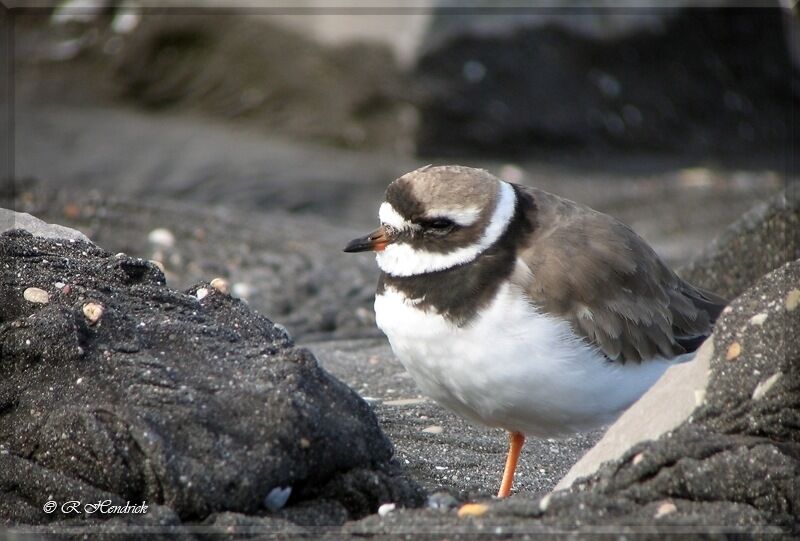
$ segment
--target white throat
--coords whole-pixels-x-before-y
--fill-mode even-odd
[[[412,276],[446,269],[472,261],[497,241],[504,233],[514,215],[516,204],[516,193],[510,184],[500,181],[497,203],[489,223],[480,239],[474,244],[446,253],[440,253],[414,249],[411,245],[404,243],[390,244],[382,251],[376,253],[376,260],[382,271],[394,276]],[[417,227],[403,219],[389,203],[383,203],[380,210],[380,220],[398,229]]]

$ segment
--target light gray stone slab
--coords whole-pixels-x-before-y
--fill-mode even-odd
[[[84,234],[77,230],[56,224],[50,224],[39,219],[27,213],[17,212],[13,210],[9,209],[0,208],[0,233],[13,229],[24,229],[37,237],[79,240],[87,242],[92,242]]]
[[[656,439],[665,433],[676,428],[690,416],[703,399],[709,376],[709,362],[714,353],[713,340],[707,340],[701,347],[692,361],[675,365],[669,368],[658,382],[619,418],[607,431],[598,443],[581,458],[557,484],[556,490],[568,488],[576,479],[595,473],[603,463],[620,458],[629,449],[639,442]]]

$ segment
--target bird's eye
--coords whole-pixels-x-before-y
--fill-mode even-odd
[[[452,226],[453,222],[446,218],[433,218],[435,219],[426,220],[423,224],[424,227],[428,228],[441,230],[446,229]]]

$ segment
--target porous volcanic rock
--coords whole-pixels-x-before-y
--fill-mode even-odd
[[[115,501],[142,502],[165,509],[166,522],[198,520],[223,511],[264,515],[267,496],[276,488],[293,488],[285,513],[321,502],[315,519],[339,521],[373,512],[386,501],[410,506],[421,502],[421,493],[392,460],[393,450],[368,405],[353,391],[319,367],[312,353],[296,346],[282,328],[250,310],[246,304],[203,283],[184,292],[169,289],[159,268],[145,260],[110,253],[83,241],[36,238],[22,230],[10,230],[0,237],[0,520],[9,523],[39,524],[71,518],[61,513],[46,514],[40,509],[48,499],[94,500],[104,494]],[[49,292],[49,303],[26,302],[23,291],[32,286]],[[103,307],[97,320],[98,309],[84,309],[88,302]]]

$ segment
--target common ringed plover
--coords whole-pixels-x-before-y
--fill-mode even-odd
[[[709,334],[726,301],[680,280],[637,233],[609,215],[540,190],[503,181],[483,170],[459,166],[423,167],[390,183],[379,212],[380,228],[347,244],[346,252],[374,251],[381,271],[375,301],[376,320],[396,355],[425,394],[468,420],[509,431],[511,444],[498,497],[509,496],[524,436],[561,437],[607,425],[642,395],[673,363],[688,360]]]

